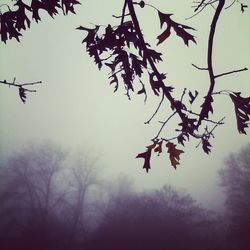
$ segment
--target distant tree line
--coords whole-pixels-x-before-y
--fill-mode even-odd
[[[250,219],[249,215],[250,201],[249,195],[250,185],[250,144],[239,153],[228,156],[225,166],[220,173],[222,186],[225,190],[226,197],[225,214],[222,216],[203,208],[189,195],[177,191],[167,185],[158,190],[138,193],[134,190],[132,181],[123,177],[114,181],[105,180],[101,177],[97,162],[84,153],[73,155],[53,144],[45,144],[34,146],[12,154],[0,167],[0,249],[5,250],[18,250],[22,249],[33,250],[76,250],[80,249],[93,250],[134,250],[169,249],[173,250],[188,249],[202,249],[206,250],[223,249],[235,250],[248,249],[250,245],[249,235],[250,227]]]

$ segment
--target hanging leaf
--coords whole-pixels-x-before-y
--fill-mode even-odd
[[[30,11],[32,10],[31,7],[23,3],[24,2],[19,0],[13,5],[18,6],[18,11],[17,9],[14,13],[16,14],[16,22],[15,27],[19,32],[22,28],[24,31],[26,28],[25,22],[27,25],[29,29],[30,25],[30,21],[26,14],[26,10]]]
[[[181,133],[177,138],[178,143],[183,145],[184,147],[184,142],[187,140],[189,140],[189,134]]]
[[[144,170],[145,168],[147,173],[151,167],[150,166],[151,150],[153,149],[148,148],[150,149],[146,149],[148,150],[144,152],[137,155],[136,158],[142,158],[144,159],[144,163],[143,168]]]
[[[192,134],[196,128],[196,124],[197,120],[194,118],[190,118],[187,116],[185,116],[182,121],[182,122],[177,125],[181,126],[181,130],[179,130],[183,132],[181,133],[184,133],[187,137],[190,134]],[[178,129],[177,131],[179,131]]]
[[[158,157],[162,152],[162,145],[163,141],[159,141],[158,143],[157,141],[157,144],[155,148],[154,147],[154,152],[157,152],[158,153]]]
[[[80,4],[80,2],[75,0],[62,0],[63,10],[65,7],[65,11],[67,15],[69,11],[70,12],[71,12],[75,14],[74,5]]]
[[[175,29],[174,30],[177,36],[181,37],[186,45],[188,46],[189,45],[189,41],[196,43],[194,36],[187,32],[186,30],[195,30],[194,28],[181,24],[178,23],[174,21],[170,18],[173,15],[171,14],[165,14],[159,11],[158,12],[160,22],[161,29],[163,27],[164,23],[167,25],[166,29],[157,37],[158,41],[157,45],[158,45],[166,40],[171,34],[171,29]]]
[[[149,49],[148,47],[147,52],[148,56],[152,58],[152,60],[156,63],[160,61],[162,61],[162,54],[152,49]]]
[[[118,89],[118,85],[119,87],[118,83],[118,79],[116,75],[117,74],[113,74],[108,78],[111,78],[110,85],[114,83],[115,85],[114,91],[115,93]]]
[[[170,142],[169,141],[166,145],[167,149],[168,147],[169,158],[171,162],[171,165],[176,169],[179,164],[180,156],[181,153],[184,153],[184,151],[176,148],[176,145]]]
[[[138,75],[140,78],[143,72],[142,67],[143,69],[143,62],[140,60],[139,60],[137,56],[132,53],[130,53],[130,57],[132,62],[132,65],[131,65],[136,75]]]
[[[21,99],[24,104],[26,101],[27,96],[26,95],[26,91],[23,87],[19,87],[19,93],[20,99]]]
[[[195,89],[195,93],[194,96],[190,90],[189,93],[190,100],[189,101],[191,105],[195,100],[198,95],[198,91],[196,90]]]
[[[233,92],[233,94],[230,94],[230,96],[234,104],[236,117],[237,121],[237,126],[239,133],[247,134],[246,133],[245,129],[249,126],[248,125],[250,113],[250,97],[244,98],[245,97],[241,97],[241,92]]]
[[[16,14],[13,12],[9,11],[2,14],[0,14],[0,27],[1,39],[5,44],[8,39],[16,38],[15,39],[19,42],[20,42],[19,37],[22,36],[20,32],[19,33],[15,27],[16,19]]]
[[[213,113],[213,109],[212,105],[213,99],[211,95],[209,95],[203,98],[205,99],[204,103],[200,106],[202,107],[202,111],[200,115],[201,120],[205,119],[203,118],[208,118],[209,114],[209,112]]]
[[[208,140],[204,138],[202,138],[202,147],[205,153],[209,154],[211,151],[211,147],[212,147]]]
[[[244,13],[246,7],[247,9],[248,7],[249,6],[242,3],[241,4],[241,12]]]
[[[94,26],[96,27],[92,29],[81,26],[80,26],[75,29],[86,31],[88,32],[87,36],[83,39],[82,43],[86,43],[86,45],[87,47],[91,45],[91,44],[95,44],[96,34],[99,28],[99,26]]]

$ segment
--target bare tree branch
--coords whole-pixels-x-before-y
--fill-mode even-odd
[[[219,74],[214,76],[214,78],[216,78],[231,74],[236,73],[243,72],[241,71],[246,71],[249,69],[245,67],[245,68],[240,69],[227,72]]]

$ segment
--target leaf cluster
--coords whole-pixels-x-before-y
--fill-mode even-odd
[[[109,24],[102,33],[101,27],[97,25],[92,29],[80,26],[76,29],[87,31],[87,36],[83,39],[82,43],[85,43],[87,51],[90,57],[93,57],[95,62],[100,70],[105,64],[110,70],[110,84],[115,84],[114,91],[118,90],[119,83],[122,81],[126,91],[127,96],[130,97],[130,91],[135,91],[134,80],[139,78],[142,88],[136,94],[146,94],[146,90],[140,79],[142,76],[145,70],[149,72],[148,68],[147,57],[148,55],[154,62],[158,62],[162,60],[162,54],[152,49],[148,44],[147,56],[136,31],[132,21],[127,21],[117,26],[112,26]],[[153,73],[149,73],[150,81],[156,90],[155,83]]]
[[[37,22],[41,20],[39,13],[42,10],[47,12],[52,18],[60,12],[57,11],[62,10],[65,16],[70,12],[75,14],[74,6],[81,3],[76,0],[32,0],[30,5],[26,4],[21,0],[17,0],[14,6],[16,6],[17,10],[12,11],[8,5],[8,11],[3,13],[0,12],[0,22],[1,26],[0,33],[1,39],[5,44],[8,39],[14,38],[18,41],[20,41],[19,37],[23,35],[19,32],[25,29],[30,27],[31,22],[30,19],[30,14],[33,19]]]

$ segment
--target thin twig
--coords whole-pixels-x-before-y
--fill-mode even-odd
[[[31,85],[40,84],[43,82],[41,81],[26,83],[23,84],[19,83],[20,84],[15,83],[15,77],[14,80],[11,84],[11,82],[7,82],[5,79],[4,81],[0,80],[0,84],[3,84],[16,87],[31,86]]]
[[[186,88],[184,88],[180,101],[183,102],[183,99],[186,93]]]
[[[214,76],[214,78],[216,78],[227,75],[240,72],[248,70],[248,68],[244,67],[246,68],[231,71],[219,74]]]
[[[198,9],[198,6],[195,10],[196,13],[191,16],[187,18],[184,18],[187,20],[192,18],[196,16],[202,12],[208,5],[211,5],[213,8],[212,4],[218,1],[219,0],[213,0],[215,1],[210,0],[209,2],[204,4],[205,5],[201,4],[200,3],[199,8],[202,6],[201,10],[200,8],[198,12],[196,12]]]
[[[112,17],[116,18],[120,18],[131,15],[129,14],[123,14],[125,15],[121,16],[112,15]]]
[[[144,89],[144,94],[145,96],[144,101],[144,105],[146,103],[147,99],[147,93],[145,87],[145,86],[140,78],[139,79],[139,80],[141,84],[143,89]]]
[[[222,91],[214,92],[213,91],[212,95],[218,95],[223,94],[227,95],[231,94],[229,93],[233,91],[228,90],[220,90]]]
[[[164,100],[165,95],[164,94],[163,92],[162,94],[162,98],[155,111],[148,121],[145,122],[145,124],[149,124],[151,121],[155,116],[158,112]]]
[[[208,131],[208,135],[209,137],[218,125],[224,124],[223,121],[226,117],[224,117],[220,119],[215,125],[209,133]]]
[[[124,0],[124,4],[121,17],[121,21],[120,26],[122,26],[124,22],[124,19],[126,14],[125,13],[127,5],[127,1],[125,0]],[[130,13],[129,14],[130,16]]]
[[[216,124],[219,122],[213,121],[214,120],[204,118],[203,120],[207,122],[214,123],[212,124]],[[186,112],[196,116],[199,116],[199,114],[194,112],[191,110],[185,110]],[[221,123],[220,125],[224,124],[225,123]]]
[[[192,64],[192,66],[199,70],[208,70],[208,68],[203,68],[198,66],[194,64]]]
[[[235,4],[236,0],[233,0],[233,2],[231,4],[224,8],[227,9],[231,7],[231,6]]]
[[[145,4],[145,6],[148,6],[158,11],[159,13],[159,9],[154,6],[150,4]]]
[[[176,111],[166,119],[163,123],[157,134],[153,139],[154,139],[158,138],[163,129],[168,122],[177,112]]]
[[[203,4],[205,1],[206,0],[202,0],[199,4],[194,11],[196,12],[198,9],[199,11],[199,9]]]

